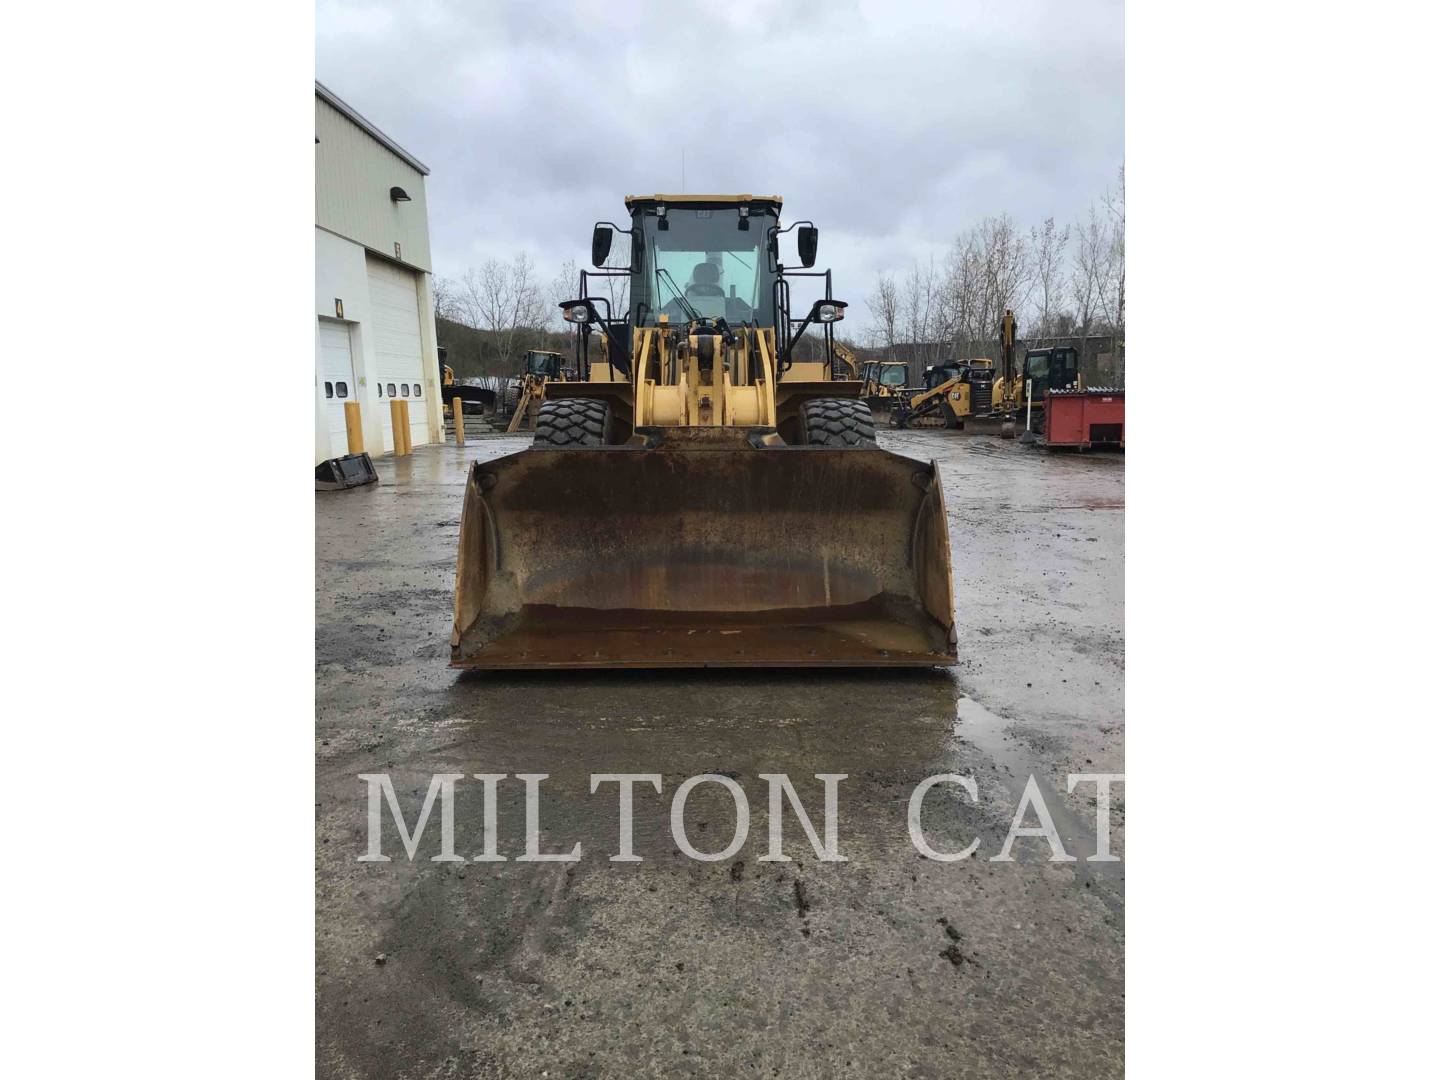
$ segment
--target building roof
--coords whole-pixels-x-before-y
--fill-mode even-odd
[[[360,113],[317,80],[315,84],[316,95],[340,112],[384,146],[423,175],[429,175],[431,170],[364,117]]]

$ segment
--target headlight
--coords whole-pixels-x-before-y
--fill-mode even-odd
[[[816,317],[818,322],[833,322],[843,319],[843,308],[833,304],[823,304],[818,307]]]
[[[566,321],[570,321],[576,323],[588,323],[589,319],[589,310],[587,306],[583,304],[579,304],[566,309],[563,316]]]

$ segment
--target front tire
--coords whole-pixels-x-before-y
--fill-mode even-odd
[[[872,413],[868,404],[858,399],[817,399],[805,402],[802,408],[802,420],[805,442],[810,445],[834,447],[877,447]]]
[[[601,399],[568,398],[541,402],[536,420],[533,445],[555,447],[593,447],[606,445],[610,435],[609,405]]]

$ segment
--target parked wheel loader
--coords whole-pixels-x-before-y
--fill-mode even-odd
[[[522,424],[529,424],[533,430],[543,396],[543,388],[549,381],[566,379],[566,373],[563,368],[563,357],[558,353],[531,349],[525,355],[522,366],[522,372],[516,393],[516,402],[506,433],[513,433],[519,430]]]
[[[562,304],[562,314],[576,329],[576,380],[546,382],[530,449],[471,466],[464,499],[455,595],[452,667],[487,669],[720,666],[949,665],[956,657],[950,554],[942,488],[936,465],[880,450],[859,380],[834,380],[834,326],[847,306],[833,297],[830,271],[813,271],[819,232],[810,221],[781,226],[779,196],[629,196],[629,229],[601,221],[592,234],[592,271],[581,271],[577,297]],[[591,282],[611,274],[628,276],[628,306],[618,312]],[[795,346],[809,330],[820,336],[822,360],[799,361]],[[790,309],[793,284],[809,284],[821,295],[798,315]],[[628,244],[628,267],[604,268],[617,234]],[[782,240],[793,234],[800,267],[781,263]]]
[[[862,399],[866,401],[878,421],[889,421],[895,405],[904,392],[909,376],[909,364],[903,361],[867,361],[862,370]]]

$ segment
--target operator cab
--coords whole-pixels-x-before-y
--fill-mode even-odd
[[[1076,348],[1067,345],[1047,348],[1027,350],[1024,364],[1024,377],[1031,382],[1031,392],[1034,400],[1041,401],[1046,390],[1059,390],[1077,388],[1079,381],[1079,354]]]
[[[924,386],[926,390],[932,390],[961,375],[965,369],[959,362],[951,360],[926,368],[923,377]]]
[[[524,365],[524,373],[538,377],[552,379],[560,378],[562,371],[562,356],[558,353],[532,350],[526,353]]]
[[[670,325],[684,325],[697,319],[712,320],[723,318],[733,327],[749,322],[764,326],[774,325],[775,274],[765,247],[771,228],[779,225],[780,200],[759,197],[747,202],[678,197],[673,203],[654,198],[627,198],[632,218],[632,253],[630,325],[638,327],[657,325],[658,315],[665,314]]]
[[[728,349],[737,343],[736,332],[746,327],[756,332],[745,339],[754,343],[762,330],[770,335],[775,377],[794,371],[794,379],[831,379],[835,370],[834,324],[842,320],[847,303],[832,297],[830,270],[814,271],[819,229],[806,220],[781,228],[779,196],[655,195],[626,197],[632,228],[622,230],[611,222],[597,222],[592,235],[591,262],[597,270],[580,272],[581,297],[560,302],[564,319],[578,326],[576,362],[583,380],[590,379],[587,351],[592,326],[603,332],[610,372],[635,378],[631,368],[632,345],[662,326],[669,328],[666,341],[677,341],[674,330],[687,330],[689,336],[721,338]],[[824,290],[801,319],[791,309],[791,281],[809,277]],[[613,310],[610,300],[591,291],[590,278],[627,278],[628,307]],[[823,360],[799,360],[794,348],[812,325],[823,335]],[[615,232],[630,237],[629,266],[609,265]],[[800,268],[782,264],[780,238],[793,231]],[[760,377],[760,352],[751,345],[750,371],[739,381]],[[672,364],[667,373],[647,372],[647,377],[673,380],[678,369]]]

